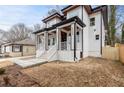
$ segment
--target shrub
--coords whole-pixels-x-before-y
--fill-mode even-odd
[[[0,75],[4,74],[5,73],[5,69],[1,68],[0,69]]]

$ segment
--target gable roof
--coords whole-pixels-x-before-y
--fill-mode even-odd
[[[91,13],[92,7],[89,5],[69,5],[64,8],[60,10],[65,14],[69,11],[74,9],[75,8],[79,7],[80,6],[84,6],[88,13],[89,15]]]
[[[64,16],[60,15],[61,14],[57,12],[47,17],[42,20],[44,23],[56,17],[60,19],[64,18],[62,17]]]
[[[18,44],[29,45],[35,45],[35,41],[29,38],[19,41],[14,42],[14,44]]]
[[[91,5],[69,5],[67,6],[61,10],[65,15],[68,11],[69,11],[80,6],[84,6],[84,7],[89,15],[94,13],[99,12],[101,11],[103,16],[104,26],[105,24],[105,29],[109,28],[108,27],[108,12],[107,7],[108,9],[107,5],[102,5],[95,8],[92,8]]]
[[[12,43],[8,42],[10,43],[7,43],[1,44],[6,46],[9,45],[15,44],[22,45],[32,45],[30,46],[34,45],[32,46],[36,45],[35,41],[30,38],[28,38],[20,41],[16,41]]]

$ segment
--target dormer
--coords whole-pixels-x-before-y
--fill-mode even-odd
[[[43,19],[42,21],[46,24],[46,28],[50,27],[55,24],[60,22],[63,18],[63,16],[57,12]]]

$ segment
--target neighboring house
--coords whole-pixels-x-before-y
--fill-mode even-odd
[[[21,41],[17,41],[13,43],[5,43],[0,46],[1,48],[1,53],[6,56],[16,57],[19,56],[26,56],[35,55],[36,53],[36,47],[35,49],[36,45],[35,47],[35,41],[32,41],[34,40],[27,38],[29,39],[25,39]]]
[[[108,6],[100,6],[93,9],[92,8],[90,5],[70,5],[61,10],[63,14],[64,15],[58,14],[60,13],[55,13],[49,16],[42,20],[46,25],[46,28],[44,28],[33,33],[36,34],[36,42],[37,40],[36,49],[36,56],[47,60],[48,61],[59,60],[70,61],[74,61],[79,60],[88,56],[93,56],[100,57],[102,53],[102,47],[106,46],[105,45],[105,33],[107,32],[108,18]]]

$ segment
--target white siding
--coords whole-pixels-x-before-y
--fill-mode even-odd
[[[88,14],[85,9],[84,7],[83,9],[83,21],[86,26],[85,28],[84,26],[83,33],[83,57],[87,57],[88,55],[88,50],[89,50],[88,46],[89,46],[88,42],[90,38],[89,35],[89,18]]]
[[[101,54],[100,55],[101,45],[101,13],[100,12],[90,15],[90,18],[95,17],[95,25],[94,26],[90,26],[89,37],[90,38],[89,41],[89,56],[100,56]],[[96,40],[96,35],[99,35],[99,40]]]
[[[72,17],[77,16],[82,19],[82,6],[80,6],[72,10],[67,13],[67,19]]]
[[[54,18],[50,20],[46,23],[47,27],[46,25],[47,28],[50,27],[55,24],[61,21],[61,20],[57,18]]]

